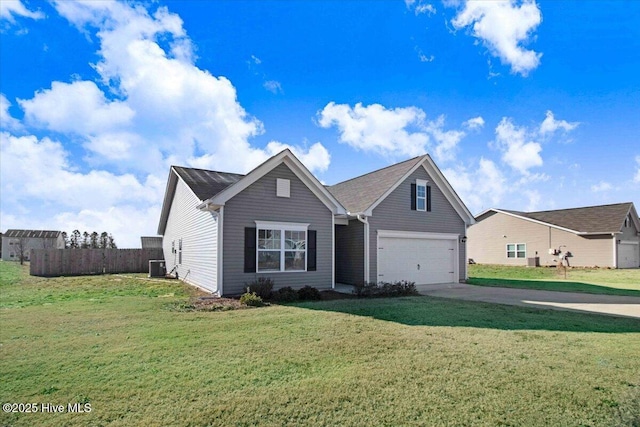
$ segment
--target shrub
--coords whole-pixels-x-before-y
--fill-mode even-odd
[[[241,295],[240,300],[241,304],[243,304],[249,306],[259,307],[264,305],[263,299],[254,292],[248,292]]]
[[[298,292],[290,287],[283,287],[272,293],[272,297],[271,297],[273,301],[285,303],[289,302],[293,302],[298,300]]]
[[[258,296],[265,300],[271,299],[272,295],[272,290],[275,283],[271,278],[265,277],[258,277],[257,279],[251,282],[245,284],[247,289],[247,293],[254,293]]]
[[[372,282],[364,283],[354,286],[354,290],[353,293],[358,297],[364,298],[369,297],[392,297],[418,295],[419,294],[414,282],[411,282],[402,280],[391,283],[389,282],[381,282],[378,284]]]
[[[304,301],[307,300],[319,300],[323,299],[319,291],[315,288],[308,285],[298,290],[297,294],[299,299]]]

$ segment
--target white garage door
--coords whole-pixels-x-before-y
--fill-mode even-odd
[[[396,233],[378,235],[378,281],[392,282],[402,280],[412,281],[418,284],[433,284],[458,282],[458,268],[457,235],[442,235],[438,234],[436,239],[434,233]]]
[[[621,242],[618,246],[618,268],[635,268],[639,267],[640,263],[640,247],[637,243],[631,242]]]

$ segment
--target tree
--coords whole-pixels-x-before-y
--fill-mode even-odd
[[[9,242],[12,243],[12,250],[15,254],[19,260],[20,264],[23,265],[26,258],[27,244],[27,239],[23,237],[18,238],[14,238]]]
[[[76,229],[72,233],[70,239],[70,243],[69,247],[75,249],[80,248],[81,242],[81,235],[80,231]]]
[[[114,239],[112,235],[110,233],[108,236],[108,247],[113,249],[117,249],[117,247]]]
[[[99,243],[99,247],[102,248],[108,248],[108,233],[104,232],[103,231],[100,235]]]
[[[66,232],[62,232],[62,235],[64,243],[64,247],[65,249],[69,248],[69,241],[68,234]]]
[[[93,231],[90,236],[90,247],[93,249],[95,249],[99,247],[99,236],[97,232],[95,231]]]
[[[82,235],[82,239],[81,248],[85,249],[90,247],[89,238],[90,236],[88,232],[86,231],[84,231]]]

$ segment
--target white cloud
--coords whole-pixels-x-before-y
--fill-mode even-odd
[[[521,2],[514,0],[508,1],[467,1],[452,21],[452,23],[456,29],[471,27],[471,32],[473,36],[481,40],[492,55],[499,58],[503,64],[510,64],[512,72],[525,76],[532,70],[538,67],[542,54],[524,48],[523,44],[530,41],[532,33],[543,19],[535,0],[525,0]]]
[[[405,5],[409,10],[413,10],[416,16],[422,14],[426,14],[430,17],[432,15],[436,13],[436,8],[432,4],[424,2],[420,0],[416,1],[417,0],[405,0]]]
[[[635,158],[637,170],[636,169],[636,173],[633,179],[634,182],[636,183],[640,183],[640,156],[636,156]]]
[[[219,170],[246,172],[259,164],[270,152],[250,146],[249,139],[264,132],[262,123],[247,113],[238,102],[236,89],[227,78],[214,76],[195,66],[191,42],[182,26],[181,18],[162,7],[152,14],[142,7],[113,2],[60,2],[55,3],[58,12],[84,31],[96,28],[100,46],[100,59],[95,66],[104,84],[109,86],[110,94],[103,92],[94,82],[76,81],[71,83],[53,82],[50,89],[38,92],[32,99],[20,101],[29,122],[47,129],[80,135],[89,160],[94,164],[112,165],[120,168],[165,174],[162,159],[170,159],[174,163],[215,167]],[[265,87],[282,91],[279,82],[272,81]],[[322,165],[327,158],[316,152],[320,156],[314,164]],[[251,62],[261,64],[260,59],[252,55]],[[300,149],[301,156],[313,155]]]
[[[472,168],[465,167],[460,165],[454,168],[443,169],[443,173],[461,198],[472,212],[477,213],[492,207],[499,207],[503,200],[504,196],[508,191],[507,179],[494,162],[488,159],[481,158],[476,166]]]
[[[525,190],[524,193],[527,197],[529,201],[527,207],[526,206],[526,211],[537,211],[539,208],[542,197],[539,191],[537,190]]]
[[[559,129],[563,130],[565,132],[569,132],[575,129],[579,124],[579,122],[574,122],[570,123],[564,120],[555,120],[553,112],[549,110],[546,112],[546,116],[544,120],[541,124],[538,132],[542,135],[553,134]]]
[[[13,24],[15,21],[15,17],[20,16],[37,20],[44,18],[44,14],[39,11],[32,11],[26,8],[23,3],[19,0],[2,0],[0,3],[0,19],[5,19]]]
[[[591,191],[594,192],[605,192],[609,191],[613,189],[613,186],[609,183],[605,181],[602,181],[597,184],[591,186]]]
[[[475,130],[480,129],[484,126],[485,122],[483,118],[481,116],[477,116],[479,117],[472,118],[463,123],[463,126],[471,130]]]
[[[527,140],[528,136],[526,128],[515,126],[509,118],[503,118],[495,130],[496,135],[495,146],[503,152],[502,160],[512,168],[518,171],[522,174],[527,175],[530,168],[535,167],[542,166],[543,162],[541,155],[542,148],[539,143]]]
[[[340,141],[348,144],[358,150],[373,151],[386,156],[399,156],[403,155],[416,156],[424,153],[429,137],[424,131],[425,114],[421,109],[414,107],[388,109],[379,104],[373,104],[365,107],[360,102],[352,108],[348,105],[329,102],[319,114],[319,125],[325,129],[335,125],[340,132]]]
[[[23,129],[23,127],[20,121],[11,116],[8,110],[12,104],[8,101],[4,94],[0,94],[0,129],[5,129],[14,131]]]
[[[91,135],[128,125],[136,113],[124,102],[107,100],[104,93],[92,81],[77,81],[72,83],[52,82],[51,89],[38,91],[32,99],[18,101],[25,112],[25,120],[29,123],[50,129],[54,131],[73,133],[84,135]]]
[[[425,128],[437,143],[434,152],[437,162],[443,162],[455,160],[458,144],[466,134],[462,131],[456,130],[452,130],[444,131],[444,125],[445,118],[442,114],[437,120],[429,122]]]
[[[269,80],[264,82],[263,87],[274,94],[283,93],[283,91],[280,82],[273,80]]]

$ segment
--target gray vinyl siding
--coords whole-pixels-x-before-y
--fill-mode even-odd
[[[614,267],[613,251],[614,249],[612,235],[579,236],[573,233],[501,213],[495,213],[486,215],[468,229],[469,257],[479,264],[527,265],[527,258],[539,256],[541,265],[557,265],[558,256],[548,254],[549,248],[558,249],[563,246],[562,250],[571,252],[572,256],[569,260],[570,265],[588,267],[594,266],[607,267]],[[507,258],[506,247],[510,243],[526,243],[526,258]]]
[[[212,292],[217,292],[217,239],[218,221],[213,213],[202,211],[196,208],[200,201],[182,180],[178,179],[168,218],[163,241],[163,249],[167,271],[171,271],[177,264],[177,271],[181,280],[208,290]],[[182,238],[182,263],[179,264],[179,242]],[[172,242],[174,242],[176,252],[172,254]]]
[[[18,261],[20,260],[17,247],[19,241],[23,239],[23,253],[25,260],[29,260],[30,256],[30,249],[64,249],[64,240],[61,235],[56,238],[55,237],[49,238],[21,238],[2,236],[2,260],[7,261]]]
[[[369,241],[370,253],[370,281],[377,281],[377,230],[389,230],[459,234],[459,236],[465,236],[465,223],[437,186],[423,167],[419,167],[373,210],[372,215],[368,220],[370,225]],[[411,210],[411,184],[415,183],[417,179],[428,180],[431,187],[431,212]],[[464,243],[459,243],[459,280],[465,280],[466,262],[466,248]]]
[[[364,282],[364,224],[357,220],[350,220],[348,225],[335,225],[336,232],[335,236],[336,244],[335,260],[336,266],[336,282],[346,284],[359,284]]]
[[[330,289],[332,285],[332,260],[333,228],[332,213],[286,165],[281,164],[241,192],[227,201],[224,207],[223,244],[224,248],[223,265],[223,293],[228,296],[244,292],[245,284],[259,277],[270,277],[275,283],[275,289],[287,286],[298,288],[308,285],[321,289]],[[317,271],[291,272],[244,273],[244,227],[256,227],[255,220],[268,221],[304,223],[310,224],[308,230],[317,230]],[[290,198],[276,197],[276,178],[290,179]]]

